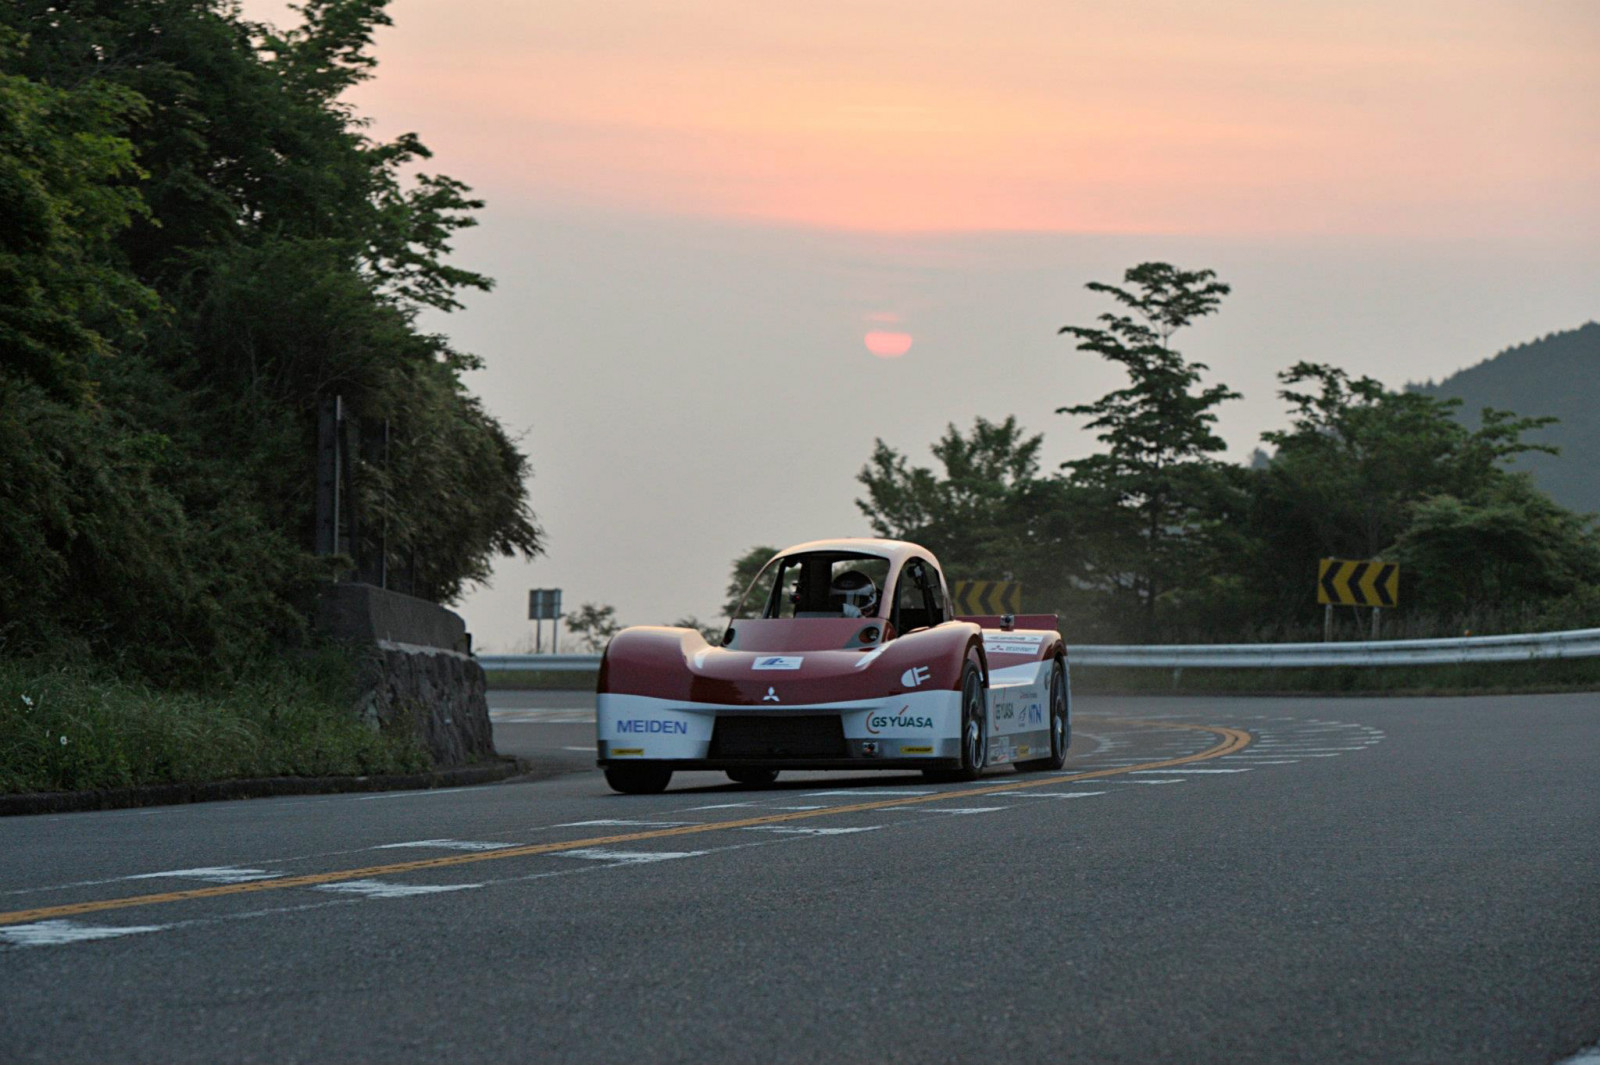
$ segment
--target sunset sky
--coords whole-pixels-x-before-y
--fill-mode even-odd
[[[1221,426],[1237,459],[1282,418],[1273,373],[1302,357],[1332,362],[1395,384],[1441,376],[1511,345],[1600,316],[1600,10],[1594,0],[1125,1],[1121,2],[901,0],[818,3],[396,0],[377,44],[378,76],[350,97],[380,138],[416,130],[437,154],[430,167],[465,180],[490,202],[456,259],[499,278],[500,289],[431,324],[489,361],[472,383],[532,454],[534,504],[551,535],[548,559],[500,565],[495,584],[462,604],[481,644],[507,649],[527,639],[526,588],[563,586],[567,603],[611,602],[628,623],[714,616],[730,559],[752,545],[864,532],[853,479],[878,435],[921,461],[945,423],[1014,414],[1045,439],[1050,466],[1094,445],[1056,406],[1089,400],[1120,382],[1054,333],[1105,308],[1081,287],[1147,258],[1215,269],[1236,288],[1220,314],[1175,341],[1247,398],[1228,407]],[[245,13],[283,24],[295,18],[281,3],[250,0]]]

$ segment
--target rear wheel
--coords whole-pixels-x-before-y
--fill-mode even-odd
[[[1051,752],[1049,757],[1017,764],[1018,771],[1044,771],[1061,769],[1064,765],[1070,741],[1070,694],[1064,665],[1061,659],[1056,659],[1051,674],[1050,697],[1050,730]]]
[[[780,771],[773,769],[753,768],[727,769],[727,776],[735,783],[747,786],[764,786],[773,784],[778,777]]]
[[[931,781],[940,782],[972,781],[980,778],[986,763],[988,744],[988,721],[986,709],[986,695],[981,671],[976,661],[969,657],[963,675],[962,690],[961,767],[957,769],[924,769],[924,776]]]
[[[645,765],[610,765],[604,771],[607,784],[616,791],[626,794],[655,794],[665,790],[672,776],[672,770],[664,767]]]

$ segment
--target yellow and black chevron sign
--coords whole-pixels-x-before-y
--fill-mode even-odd
[[[952,582],[951,591],[955,613],[966,616],[1016,614],[1021,613],[1021,583],[1012,581],[957,580]]]
[[[1345,605],[1379,607],[1393,607],[1398,604],[1399,564],[1375,560],[1357,561],[1334,559],[1321,559],[1319,565],[1318,604]]]

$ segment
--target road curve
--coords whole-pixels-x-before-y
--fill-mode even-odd
[[[994,1060],[1555,1062],[1600,1039],[1600,695],[1442,699],[1079,699],[1073,758],[1060,774],[995,773],[972,785],[927,785],[916,775],[787,774],[774,789],[739,789],[715,774],[683,774],[664,796],[616,797],[584,763],[586,696],[502,697],[496,741],[570,773],[478,789],[314,797],[7,819],[0,826],[0,1061],[614,1061],[989,1061]]]

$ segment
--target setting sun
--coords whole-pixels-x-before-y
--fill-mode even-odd
[[[881,358],[896,358],[905,354],[912,345],[912,337],[906,333],[886,331],[870,331],[864,335],[864,344],[871,353]]]

